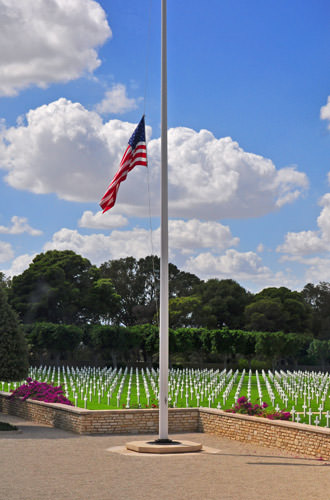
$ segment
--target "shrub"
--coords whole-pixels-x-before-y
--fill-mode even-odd
[[[267,418],[273,420],[290,420],[291,416],[290,412],[283,410],[272,412],[265,409],[269,406],[264,402],[260,405],[256,403],[254,405],[250,402],[249,402],[245,396],[241,396],[237,401],[233,409],[224,410],[227,412],[233,413],[246,414],[251,416],[255,416]]]
[[[23,400],[30,398],[33,400],[42,401],[48,403],[59,403],[73,406],[73,403],[65,397],[63,391],[62,386],[54,386],[50,384],[34,381],[30,378],[26,378],[27,383],[20,386],[14,391],[12,391],[11,397],[22,397]]]

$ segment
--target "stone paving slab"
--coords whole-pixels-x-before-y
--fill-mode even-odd
[[[22,433],[0,433],[0,500],[159,500],[196,500],[202,498],[206,500],[277,500],[282,497],[291,500],[316,500],[329,497],[330,485],[330,462],[289,455],[278,450],[249,445],[205,434],[182,434],[170,435],[172,439],[184,439],[203,443],[203,447],[213,449],[216,453],[199,453],[180,455],[136,456],[118,452],[119,448],[123,449],[126,442],[132,440],[134,436],[111,435],[83,436],[23,420],[16,417],[0,414],[0,419],[18,426]],[[137,439],[152,439],[147,434]]]

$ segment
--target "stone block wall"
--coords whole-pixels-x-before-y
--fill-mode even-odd
[[[122,434],[135,434],[158,433],[158,428],[159,414],[158,409],[106,410],[88,410],[60,404],[46,403],[29,400],[23,401],[20,399],[10,399],[8,393],[0,392],[0,411],[4,413],[18,416],[28,420],[52,426],[82,434],[95,434],[99,433]],[[169,409],[169,413],[168,420],[170,433],[179,432],[197,432],[199,423],[199,413],[198,409],[183,409]]]
[[[200,408],[199,411],[200,418],[199,423],[199,431],[225,437],[242,442],[251,443],[263,446],[278,448],[300,456],[303,455],[310,457],[321,457],[325,459],[330,459],[330,429],[322,427],[317,427],[313,425],[300,424],[286,421],[274,421],[264,418],[228,413],[220,410],[212,409]]]

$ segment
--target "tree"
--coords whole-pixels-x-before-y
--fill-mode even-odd
[[[200,317],[201,301],[200,297],[194,296],[190,296],[186,297],[176,297],[169,300],[169,324],[171,328],[191,328],[200,327],[201,325]]]
[[[271,287],[263,290],[254,296],[252,302],[246,306],[245,313],[245,328],[249,330],[275,332],[280,330],[284,332],[304,333],[310,331],[310,320],[311,316],[310,309],[306,304],[301,293],[292,291],[285,287],[275,288],[277,287]]]
[[[316,362],[321,363],[321,366],[324,371],[326,364],[329,360],[330,356],[330,341],[326,340],[313,339],[309,346],[308,351],[309,356],[315,359]]]
[[[301,292],[305,302],[311,311],[311,329],[315,337],[322,339],[330,339],[330,283],[325,282],[321,282],[317,285],[308,283]]]
[[[287,321],[287,316],[283,310],[282,306],[279,300],[275,299],[274,300],[268,299],[260,299],[247,306],[245,310],[245,315],[246,319],[245,326],[246,330],[269,332],[275,332],[281,330],[281,325]]]
[[[118,323],[118,318],[120,311],[120,296],[115,291],[112,281],[109,279],[102,278],[95,281],[94,282],[90,290],[88,297],[88,308],[94,316],[94,322],[96,322],[100,319],[104,324]]]
[[[120,295],[121,299],[119,317],[119,322],[127,326],[130,325],[136,324],[136,317],[134,311],[135,306],[144,306],[144,288],[145,284],[139,273],[139,268],[137,260],[133,257],[128,257],[106,262],[101,265],[100,268],[101,277],[111,279],[116,293]]]
[[[91,265],[90,261],[71,251],[67,250],[63,251],[52,250],[36,256],[29,268],[20,275],[13,278],[10,293],[10,300],[11,304],[19,314],[24,323],[41,322],[72,324],[82,324],[88,322],[98,321],[107,308],[107,315],[111,317],[112,311],[108,309],[111,305],[116,303],[117,299],[114,295],[114,290],[111,290],[111,285],[107,282],[107,292],[111,295],[103,295],[97,292],[99,288],[106,285],[98,282],[101,274],[96,267]],[[118,313],[115,306],[114,316]]]
[[[256,339],[256,345],[255,349],[257,355],[264,357],[272,361],[272,368],[274,371],[278,363],[281,358],[285,357],[287,343],[286,336],[283,332],[279,331],[280,332],[258,332]]]
[[[121,310],[119,316],[119,321],[126,326],[156,322],[159,304],[160,268],[160,261],[158,256],[149,256],[137,260],[132,257],[109,261],[100,265],[100,270],[102,278],[110,278],[114,286],[115,290],[121,297]],[[181,271],[174,265],[169,263],[169,297],[173,298],[177,297],[188,296],[192,294],[196,285],[200,283],[199,278],[192,274]]]
[[[202,326],[212,329],[220,329],[226,326],[232,329],[242,328],[244,321],[244,312],[245,306],[251,301],[251,295],[242,287],[238,283],[231,279],[221,280],[215,279],[211,279],[206,282],[199,285],[196,290],[196,295],[201,299],[201,309],[200,311]]]
[[[34,323],[28,330],[27,336],[34,355],[39,357],[39,362],[42,363],[51,360],[58,365],[60,361],[70,359],[70,357],[81,342],[83,335],[81,328],[75,325],[67,325],[42,322],[43,323]]]
[[[90,331],[91,343],[96,357],[107,363],[111,362],[116,367],[118,360],[126,363],[131,358],[133,353],[136,353],[138,345],[138,337],[136,334],[121,326],[93,325]]]
[[[0,284],[0,372],[0,380],[5,381],[17,381],[26,378],[28,371],[28,353],[27,346],[23,331],[16,314],[12,308],[8,303],[7,296],[4,286]]]

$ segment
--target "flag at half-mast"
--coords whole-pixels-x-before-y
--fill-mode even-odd
[[[104,213],[113,207],[115,203],[120,183],[126,179],[128,172],[138,165],[147,166],[147,158],[145,134],[145,121],[144,114],[128,142],[128,146],[122,159],[118,170],[101,200],[100,205]]]

